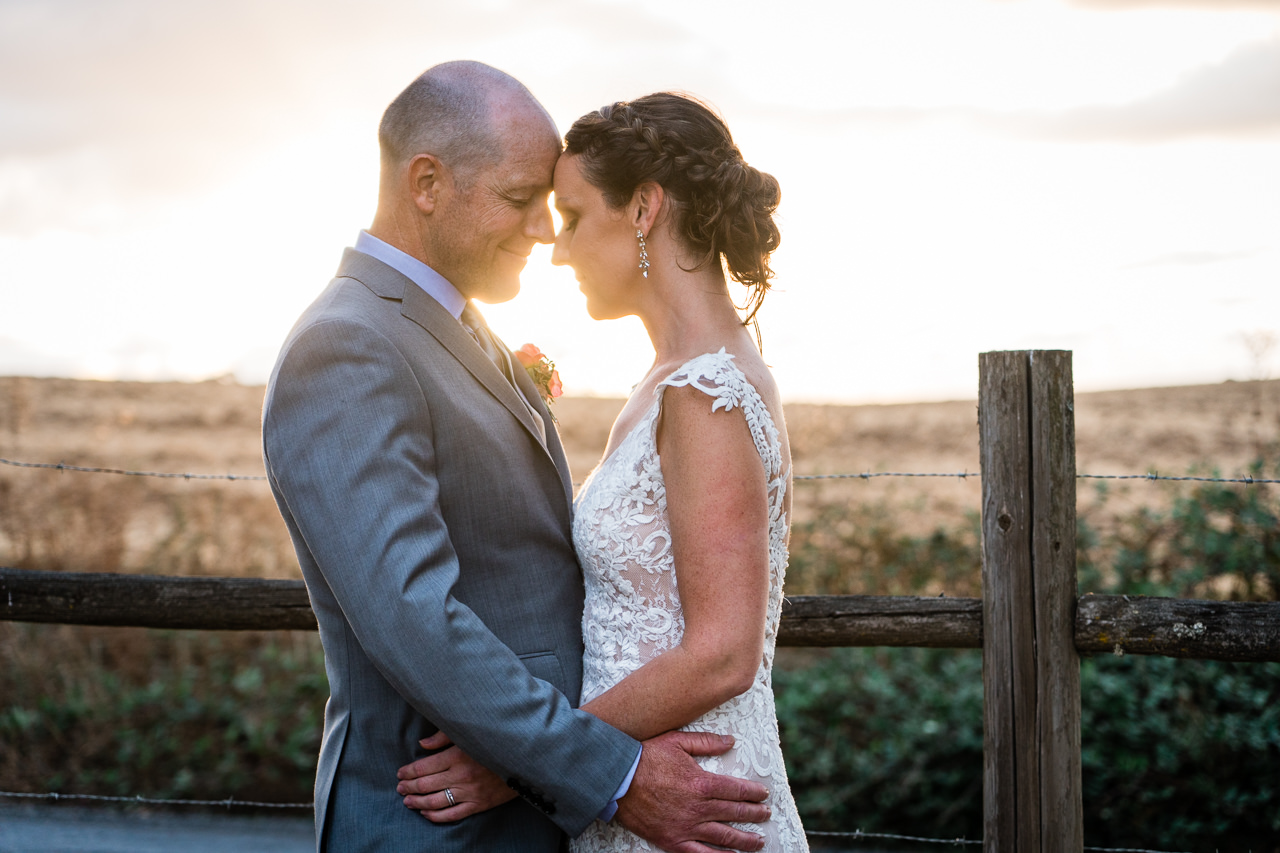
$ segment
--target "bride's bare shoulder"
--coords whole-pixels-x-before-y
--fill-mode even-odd
[[[771,410],[777,408],[780,412],[780,391],[772,371],[758,350],[753,347],[739,351],[730,351],[734,357],[734,364],[742,372],[746,379],[755,389]]]

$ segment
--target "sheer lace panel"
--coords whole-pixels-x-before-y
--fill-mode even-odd
[[[766,833],[768,851],[804,851],[807,846],[787,783],[779,742],[771,679],[787,557],[786,546],[788,521],[784,510],[789,471],[785,471],[778,429],[761,396],[733,362],[733,356],[722,350],[693,358],[659,384],[652,405],[628,435],[588,478],[575,502],[574,539],[584,570],[587,594],[583,623],[585,645],[583,702],[596,697],[649,660],[679,645],[684,631],[677,572],[673,561],[664,482],[657,450],[657,427],[665,388],[689,386],[708,395],[712,411],[745,418],[760,458],[768,485],[770,580],[764,654],[751,689],[686,726],[685,730],[733,734],[737,745],[727,754],[698,760],[709,771],[753,779],[771,788],[772,819],[764,825],[747,825],[742,828]],[[647,843],[616,825],[596,822],[571,845],[575,853],[597,853],[652,849]]]

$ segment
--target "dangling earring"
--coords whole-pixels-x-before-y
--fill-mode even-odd
[[[636,235],[639,246],[639,263],[638,268],[641,272],[643,277],[647,279],[649,264],[645,239],[642,231],[638,229]]]

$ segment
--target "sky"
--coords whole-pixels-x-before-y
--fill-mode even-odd
[[[775,284],[760,315],[765,354],[788,401],[864,403],[976,398],[978,353],[1004,349],[1070,349],[1078,391],[1280,377],[1280,0],[790,0],[786,3],[745,0],[481,0],[466,3],[381,0],[0,0],[0,373],[91,378],[266,381],[280,342],[374,213],[377,173],[376,127],[383,107],[425,67],[465,57],[491,63],[527,83],[563,129],[602,104],[664,89],[692,92],[721,110],[748,162],[777,177],[783,189]],[[568,393],[623,396],[647,371],[653,354],[638,320],[590,321],[570,270],[550,266],[550,247],[538,247],[526,268],[520,297],[484,310],[492,327],[512,346],[533,341],[557,362]]]

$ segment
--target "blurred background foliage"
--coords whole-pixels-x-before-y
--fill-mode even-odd
[[[1082,659],[1082,731],[1085,837],[1088,846],[1138,846],[1163,850],[1280,850],[1280,663],[1248,664],[1132,656]],[[838,649],[828,651],[784,650],[774,678],[788,772],[807,829],[886,832],[940,838],[982,838],[982,658],[978,650]],[[1160,506],[1143,505],[1116,511],[1112,487],[1102,480],[1078,521],[1077,560],[1081,592],[1260,601],[1280,601],[1280,500],[1271,484],[1167,483]],[[960,526],[914,537],[900,531],[886,507],[826,508],[813,522],[795,526],[787,588],[790,594],[980,594],[980,527],[976,515]],[[1280,465],[1259,461],[1250,470],[1256,478],[1280,478]]]
[[[327,689],[319,641],[312,634],[183,632],[0,623],[0,786],[2,790],[300,802],[309,799]],[[1246,664],[1109,656],[1082,661],[1082,726],[1086,844],[1186,850],[1280,851],[1280,664]],[[977,651],[906,649],[781,650],[775,676],[780,722],[792,785],[808,829],[892,832],[941,838],[982,837],[982,661]],[[1081,591],[1265,601],[1280,598],[1280,501],[1273,486],[1205,483],[1148,485],[1166,490],[1162,501],[1127,507],[1122,493],[1104,484],[1091,486],[1079,519],[1078,560]],[[977,515],[924,533],[893,504],[830,501],[794,527],[788,593],[980,595],[980,531]],[[165,548],[191,551],[203,574],[228,563],[215,541],[194,539],[176,524]],[[1280,466],[1258,461],[1254,476],[1278,476]],[[227,540],[238,550],[250,547],[251,531]],[[274,556],[266,574],[282,574]]]

